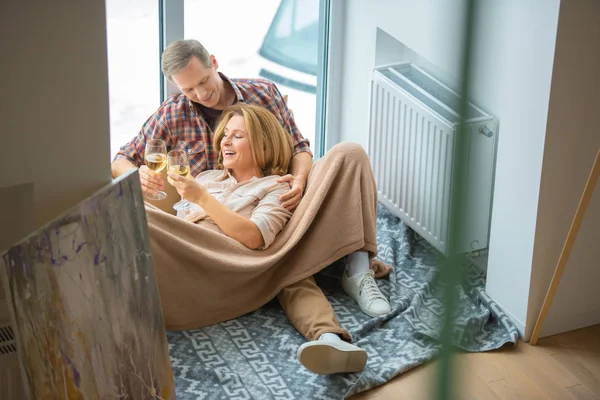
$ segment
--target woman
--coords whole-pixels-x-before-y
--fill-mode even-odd
[[[220,169],[205,171],[193,179],[169,172],[169,181],[178,191],[181,196],[196,206],[192,209],[177,214],[191,222],[197,222],[207,218],[227,235],[250,249],[265,249],[272,243],[275,237],[283,228],[291,216],[291,212],[282,207],[278,198],[289,190],[289,183],[277,183],[280,176],[287,173],[293,149],[292,141],[268,110],[250,105],[237,105],[231,107],[224,113],[222,121],[216,128],[214,143]],[[264,149],[259,153],[253,149]]]
[[[215,132],[214,144],[222,170],[205,171],[194,179],[169,172],[169,181],[185,199],[195,204],[193,209],[173,217],[148,206],[148,221],[160,293],[167,329],[176,330],[197,328],[237,317],[260,307],[277,295],[284,310],[293,324],[310,341],[299,348],[298,357],[303,366],[318,373],[356,372],[363,369],[367,358],[365,351],[349,343],[351,339],[348,332],[340,326],[331,307],[311,276],[342,256],[361,249],[376,253],[375,240],[366,241],[364,234],[344,233],[344,222],[339,220],[340,234],[331,234],[338,226],[327,228],[318,224],[331,224],[327,217],[314,219],[322,202],[331,200],[354,211],[375,212],[376,193],[366,154],[353,165],[340,165],[338,171],[312,171],[321,186],[315,181],[314,195],[308,193],[294,215],[295,221],[289,229],[281,232],[292,216],[281,204],[279,197],[289,190],[288,183],[278,183],[279,176],[287,173],[292,152],[292,141],[272,113],[261,107],[240,103],[225,109]],[[327,199],[327,189],[337,177],[341,184],[354,184],[357,179],[371,180],[373,189],[360,198]],[[344,151],[363,151],[355,146],[340,147]],[[374,221],[374,216],[370,214],[365,220]]]

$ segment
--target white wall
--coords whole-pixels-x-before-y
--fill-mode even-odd
[[[43,0],[0,1],[0,43],[2,87],[0,98],[0,159],[2,163],[0,170],[0,252],[54,217],[65,211],[111,180],[109,161],[109,128],[105,9],[103,0],[88,1],[66,0],[51,2]],[[6,323],[8,318],[6,301],[0,280],[0,323]]]
[[[2,164],[0,171],[0,187],[29,183],[34,183],[34,224],[38,226],[59,214],[111,180],[109,162],[109,127],[105,8],[103,0],[86,1],[66,0],[51,2],[44,0],[0,1],[0,53],[2,57],[0,71],[3,81],[0,103],[1,136],[0,157]],[[10,213],[10,210],[0,207],[0,213]]]
[[[487,291],[514,319],[522,333],[526,322],[541,170],[559,6],[559,0],[515,0],[495,1],[479,1],[478,24],[475,31],[476,36],[471,101],[499,119],[500,125],[493,210],[490,237]],[[351,140],[366,146],[369,97],[369,73],[377,61],[389,61],[390,54],[377,57],[376,43],[378,28],[410,49],[398,57],[413,57],[416,53],[428,67],[437,69],[437,76],[451,86],[459,79],[460,45],[464,14],[463,2],[452,0],[429,0],[416,2],[411,0],[346,0],[342,11],[340,1],[334,2],[334,12],[344,12],[345,16],[342,32],[332,32],[342,45],[341,90],[336,98],[342,103],[337,126],[330,127],[329,134],[340,140]]]
[[[600,145],[600,129],[598,123],[598,113],[600,109],[599,85],[600,62],[600,3],[596,0],[563,0],[561,4],[549,110],[548,126],[545,144],[532,274],[526,334],[526,339],[531,334],[591,168]],[[600,323],[600,296],[599,292],[600,274],[600,185],[597,185],[542,332],[543,336]]]
[[[558,15],[559,0],[540,0],[534,1],[510,0],[502,2],[486,2],[478,15],[478,23],[473,82],[473,98],[487,110],[498,117],[500,124],[491,227],[486,290],[513,318],[523,335],[526,323],[541,173]]]
[[[30,213],[33,208],[33,184],[23,184],[7,187],[0,187],[0,197],[3,210],[9,210],[4,212],[0,212],[0,241],[0,253],[7,248],[18,239],[27,235],[33,226],[33,215]],[[0,326],[8,324],[10,320],[7,297],[4,288],[3,275],[3,271],[0,270]],[[2,395],[2,390],[0,387],[0,395]]]
[[[379,28],[436,65],[443,65],[450,75],[458,75],[459,59],[455,51],[461,32],[457,27],[462,26],[464,15],[460,0],[425,0],[421,1],[401,0],[334,0],[332,13],[344,13],[344,23],[340,28],[344,31],[334,33],[334,41],[341,39],[341,53],[342,62],[333,79],[342,79],[341,92],[334,101],[341,101],[341,110],[338,129],[332,129],[331,135],[340,135],[335,139],[355,141],[366,147],[367,143],[367,124],[369,101],[369,78],[371,69],[375,66],[377,30]],[[389,56],[384,59],[380,58],[378,62],[388,62]],[[407,54],[413,54],[408,49]]]

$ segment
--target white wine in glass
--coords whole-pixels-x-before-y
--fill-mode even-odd
[[[176,173],[182,176],[186,176],[190,170],[189,161],[185,152],[181,150],[173,150],[168,153],[167,159],[168,161],[168,171]],[[182,211],[190,209],[193,205],[188,201],[183,198],[180,201],[174,204],[173,207],[176,211]]]
[[[167,152],[166,143],[160,139],[151,139],[147,141],[145,149],[145,162],[149,169],[155,173],[158,174],[167,166]],[[166,193],[162,191],[158,191],[155,193],[146,194],[146,198],[152,200],[162,200],[167,197]]]
[[[166,167],[167,163],[167,157],[163,154],[155,153],[153,154],[148,154],[145,158],[145,162],[149,169],[157,173],[161,171]]]
[[[171,165],[169,169],[170,172],[173,172],[178,174],[182,176],[186,176],[189,172],[189,166],[183,165]]]

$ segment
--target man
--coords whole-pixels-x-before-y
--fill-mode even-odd
[[[218,63],[215,57],[207,52],[201,44],[195,41],[180,41],[174,43],[164,52],[162,60],[163,72],[167,78],[177,85],[183,94],[167,100],[151,118],[145,123],[139,135],[133,141],[121,148],[112,165],[113,176],[115,177],[132,168],[139,167],[140,179],[144,193],[153,193],[164,188],[164,182],[160,175],[152,173],[144,163],[143,157],[146,138],[151,137],[163,139],[174,148],[182,148],[187,151],[190,159],[191,172],[193,176],[204,170],[216,168],[217,157],[212,148],[212,133],[220,113],[228,106],[240,101],[258,104],[265,107],[275,114],[285,129],[292,134],[295,145],[290,174],[281,179],[290,183],[291,191],[282,196],[283,206],[291,211],[296,208],[301,199],[312,164],[312,156],[308,140],[302,137],[289,110],[275,85],[265,80],[231,80],[217,73]],[[182,126],[178,126],[179,132],[170,132],[170,118],[181,121]]]
[[[294,144],[294,152],[291,162],[290,173],[280,178],[280,182],[289,182],[291,190],[281,196],[282,205],[290,211],[295,210],[302,198],[312,166],[312,156],[307,139],[303,138],[280,93],[272,82],[262,79],[231,79],[217,72],[219,62],[196,40],[185,40],[172,43],[164,52],[162,58],[162,70],[165,76],[179,88],[181,93],[166,100],[146,122],[137,136],[120,150],[112,164],[112,172],[114,177],[138,166],[143,193],[153,193],[166,187],[162,177],[150,171],[144,164],[144,151],[147,138],[162,138],[170,148],[184,149],[189,156],[191,175],[195,176],[202,171],[217,168],[217,156],[213,147],[213,129],[223,109],[237,102],[245,102],[262,106],[270,110],[292,137]],[[349,340],[350,336],[339,324],[331,307],[313,279],[309,278],[284,289],[278,297],[290,320],[309,341],[298,349],[298,358],[303,365],[314,372],[321,373],[355,372],[363,368],[367,359],[365,351],[340,339]],[[343,286],[346,292],[357,301],[362,311],[371,316],[380,316],[390,311],[389,303],[379,290],[369,267],[368,252],[354,252],[347,257],[347,267],[343,279]],[[307,303],[322,310],[318,318],[312,316],[307,323]],[[313,338],[309,332],[315,332],[315,326],[330,327],[329,331]]]

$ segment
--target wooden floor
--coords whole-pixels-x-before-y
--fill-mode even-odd
[[[522,400],[545,399],[562,399],[600,400],[600,325],[594,326],[546,338],[540,339],[536,347],[520,341],[517,346],[493,352],[461,354],[454,358],[457,376],[455,380],[459,390],[451,399],[471,399],[475,400],[514,399]],[[435,388],[437,384],[437,363],[434,361],[400,376],[383,386],[351,397],[351,400],[403,400],[435,399]]]

